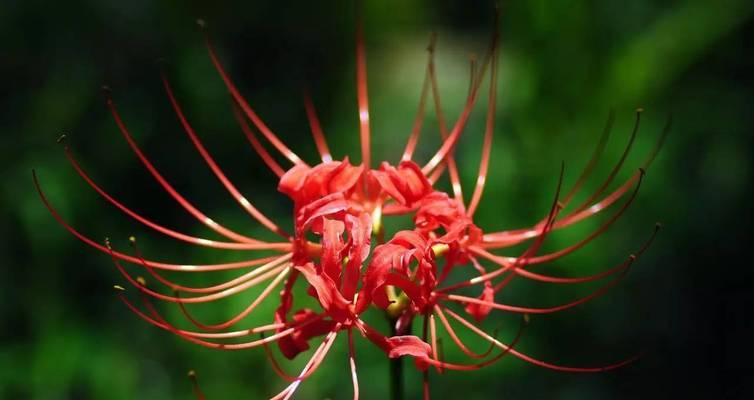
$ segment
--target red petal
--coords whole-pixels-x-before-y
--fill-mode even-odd
[[[311,170],[311,168],[302,164],[297,164],[286,172],[280,179],[278,190],[295,200],[298,193],[304,184],[305,179],[307,175]]]
[[[492,310],[491,306],[474,303],[468,303],[466,307],[465,306],[465,311],[469,314],[478,322],[480,322],[485,319]],[[490,282],[486,280],[483,291],[479,299],[488,302],[494,302],[494,290]]]
[[[388,346],[390,347],[387,355],[391,358],[396,358],[406,355],[414,357],[418,369],[422,371],[426,370],[429,365],[427,361],[431,358],[431,346],[416,336],[408,336],[394,336],[387,339]]]
[[[296,269],[300,271],[314,290],[319,301],[325,311],[334,319],[342,322],[349,318],[352,314],[349,309],[349,302],[345,299],[339,291],[334,281],[328,276],[324,274],[317,274],[313,264],[309,263],[303,266],[297,266]]]

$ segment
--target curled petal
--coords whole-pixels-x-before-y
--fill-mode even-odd
[[[396,168],[385,162],[382,163],[379,170],[369,172],[378,182],[383,191],[396,200],[399,204],[404,205],[409,207],[432,192],[432,186],[426,176],[422,173],[420,168],[413,161],[405,160]]]
[[[349,307],[350,303],[343,297],[334,281],[328,276],[324,274],[318,274],[315,269],[313,263],[308,264],[296,267],[304,276],[313,289],[318,300],[324,309],[330,316],[339,321],[345,321],[351,314]]]

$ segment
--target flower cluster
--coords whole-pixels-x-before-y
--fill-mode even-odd
[[[306,98],[306,111],[322,162],[309,166],[281,141],[261,119],[231,81],[208,39],[209,56],[232,97],[235,116],[254,149],[280,180],[278,190],[292,200],[294,225],[290,234],[268,218],[238,191],[206,149],[182,110],[166,76],[162,76],[167,95],[188,138],[228,192],[249,215],[280,237],[280,242],[267,242],[238,233],[209,218],[168,182],[137,145],[107,91],[107,105],[123,137],[158,183],[182,208],[225,239],[217,240],[190,236],[152,221],[120,202],[92,180],[65,145],[65,154],[77,173],[108,202],[142,224],[172,238],[199,246],[225,250],[274,252],[278,255],[227,263],[203,265],[172,264],[143,258],[132,236],[132,253],[116,251],[108,240],[102,245],[69,225],[49,203],[34,176],[41,198],[54,217],[77,238],[110,256],[123,277],[143,294],[140,308],[121,292],[120,297],[133,312],[153,325],[205,347],[232,351],[263,346],[276,372],[291,383],[273,399],[290,399],[301,382],[318,370],[338,335],[347,336],[355,399],[358,393],[353,331],[381,349],[389,358],[410,357],[425,375],[425,398],[429,395],[426,376],[430,367],[439,370],[472,370],[486,366],[508,354],[537,365],[556,370],[578,372],[604,371],[624,365],[635,358],[600,367],[577,367],[553,365],[513,348],[530,314],[550,314],[576,306],[602,294],[621,279],[654,236],[623,262],[596,275],[580,277],[559,277],[532,271],[531,267],[563,257],[588,244],[617,220],[634,199],[646,169],[659,149],[659,143],[640,170],[612,192],[605,193],[625,161],[638,127],[640,110],[626,150],[602,185],[579,206],[568,207],[598,161],[610,132],[612,116],[593,156],[569,192],[561,194],[562,168],[551,206],[541,221],[527,228],[485,233],[473,220],[485,187],[494,130],[497,80],[498,41],[496,32],[482,63],[473,65],[468,97],[456,122],[449,128],[442,110],[433,61],[434,37],[430,45],[427,71],[415,122],[399,163],[382,162],[375,168],[370,161],[370,131],[364,46],[360,27],[357,36],[356,67],[362,163],[355,165],[348,158],[333,160],[311,101]],[[599,289],[568,303],[544,309],[502,303],[498,296],[515,277],[557,284],[577,284],[611,278]],[[453,152],[480,94],[486,76],[489,84],[483,147],[477,178],[469,202],[465,200]],[[200,321],[187,310],[190,304],[207,303],[237,295],[259,285],[266,285],[244,310],[226,321],[209,324]],[[539,254],[547,235],[623,202],[592,234],[567,247],[550,253]],[[423,167],[413,157],[424,119],[426,99],[431,96],[443,144]],[[478,325],[494,310],[522,314],[522,323],[512,340],[505,343]],[[237,277],[213,286],[189,287],[170,280],[162,271],[194,273],[236,269],[247,271]],[[246,317],[279,288],[279,303],[265,326],[240,327]],[[150,299],[176,303],[196,330],[180,329],[161,315]],[[272,344],[289,360],[315,347],[309,361],[298,375],[286,374],[274,358]],[[438,344],[440,335],[437,320],[451,340],[471,360],[458,362],[444,360]],[[364,321],[362,313],[371,308],[383,310],[391,324],[387,334]],[[456,332],[461,327],[490,343],[488,351],[471,351]],[[412,216],[412,229],[386,233],[384,220],[398,214]],[[148,287],[144,278],[133,274],[124,262],[142,269],[168,291]],[[259,134],[293,166],[284,169],[261,143]],[[453,193],[437,190],[434,183],[448,172]],[[503,256],[495,252],[524,243],[529,243],[517,256]],[[301,295],[315,298],[317,307],[301,307]],[[414,320],[421,320],[421,334],[413,334]]]

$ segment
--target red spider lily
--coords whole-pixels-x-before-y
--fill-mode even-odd
[[[107,239],[102,245],[69,225],[49,202],[34,175],[34,180],[44,205],[67,230],[87,244],[110,255],[118,271],[140,292],[143,308],[135,304],[120,292],[119,297],[129,309],[147,322],[202,346],[229,351],[263,346],[275,371],[290,384],[272,399],[289,399],[300,384],[318,369],[341,332],[347,336],[355,399],[359,396],[353,329],[392,358],[410,356],[424,373],[424,396],[429,397],[428,368],[470,370],[487,366],[508,354],[540,366],[567,372],[606,371],[634,361],[634,357],[603,367],[569,367],[545,362],[514,349],[529,314],[547,314],[572,308],[600,295],[624,277],[634,260],[648,247],[658,229],[642,247],[621,264],[594,275],[581,277],[558,277],[530,271],[530,267],[563,257],[581,248],[606,231],[625,211],[637,194],[642,179],[664,139],[665,133],[640,170],[611,193],[604,193],[622,168],[639,126],[640,111],[626,149],[602,185],[581,204],[567,212],[570,202],[594,169],[607,141],[613,119],[612,115],[593,156],[572,188],[561,197],[562,169],[551,208],[541,221],[529,228],[485,233],[474,223],[474,213],[480,203],[486,183],[494,129],[497,83],[498,37],[496,28],[487,55],[478,67],[473,61],[469,92],[458,120],[449,128],[442,110],[433,60],[434,36],[430,42],[427,72],[414,125],[398,166],[383,161],[376,170],[371,167],[369,114],[364,46],[360,24],[357,32],[356,69],[361,145],[361,164],[353,165],[347,157],[339,161],[332,158],[311,99],[305,96],[305,108],[322,162],[310,167],[271,131],[236,88],[207,38],[208,54],[231,96],[238,125],[260,157],[280,179],[278,190],[292,199],[294,223],[292,234],[275,224],[242,195],[207,150],[183,112],[166,76],[161,75],[165,90],[181,126],[205,162],[236,202],[255,220],[282,238],[280,242],[267,242],[235,232],[208,217],[170,184],[137,145],[107,90],[107,105],[119,130],[143,165],[171,197],[197,220],[226,239],[216,240],[186,235],[144,217],[110,195],[90,177],[65,145],[65,154],[76,172],[104,199],[139,222],[169,237],[199,246],[225,250],[275,252],[279,254],[230,263],[199,265],[173,264],[144,258],[131,237],[132,254],[116,251]],[[497,300],[498,296],[515,277],[556,284],[579,284],[616,276],[594,292],[568,303],[547,308],[508,305]],[[479,96],[485,75],[489,77],[486,123],[478,175],[468,204],[465,200],[453,152]],[[187,304],[206,303],[233,296],[264,284],[262,291],[245,309],[223,322],[207,323],[191,315]],[[623,203],[599,228],[580,241],[555,252],[538,254],[549,234],[600,213],[623,199]],[[493,309],[522,314],[524,323],[512,341],[506,344],[448,306],[454,302],[479,324]],[[430,92],[443,144],[423,167],[413,161]],[[250,268],[242,275],[222,283],[198,287],[184,286],[165,277],[161,271],[202,272]],[[239,328],[240,323],[280,286],[279,302],[269,324]],[[292,359],[311,348],[310,341],[323,337],[299,375],[287,374],[277,362],[269,345],[275,343],[284,357]],[[447,362],[441,356],[436,318],[461,351],[475,361],[468,363]],[[164,319],[150,299],[176,303],[195,330],[181,329]],[[362,319],[362,314],[371,306],[385,310],[396,333],[384,335]],[[414,227],[386,238],[382,218],[398,214],[413,214]],[[460,338],[451,321],[478,335],[491,346],[485,352],[474,352]],[[297,306],[293,290],[300,278],[318,304],[317,310]],[[144,278],[133,275],[123,262],[142,268],[159,284],[170,289],[168,293],[148,287]],[[285,169],[264,149],[256,130],[293,165]],[[453,190],[452,196],[432,187],[447,170]],[[528,247],[516,257],[492,253],[528,241]],[[415,317],[423,317],[422,337],[411,335],[411,326]],[[454,284],[446,283],[454,270],[471,277]],[[479,287],[479,297],[458,294],[459,289]],[[204,398],[192,373],[197,398]]]

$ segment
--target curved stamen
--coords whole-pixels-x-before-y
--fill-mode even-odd
[[[562,201],[565,207],[569,204],[573,197],[583,185],[586,180],[591,174],[603,154],[610,135],[615,118],[615,111],[611,109],[608,115],[608,119],[595,149],[594,150],[590,159],[577,180]]]
[[[248,336],[263,332],[285,328],[287,325],[282,322],[277,324],[271,324],[253,328],[226,332],[212,333],[199,332],[180,329],[179,331],[181,335],[197,338],[218,339],[227,339]],[[165,330],[171,331],[171,328],[165,323],[158,321],[147,315],[130,302],[124,295],[119,293],[118,297],[133,313],[143,320],[152,325]]]
[[[148,300],[146,296],[142,296],[142,300],[144,300],[145,304],[152,314],[156,321],[162,323],[160,327],[177,335],[186,340],[204,347],[222,350],[241,350],[261,346],[276,341],[281,338],[291,335],[297,330],[322,318],[321,314],[295,326],[290,327],[265,338],[241,343],[218,343],[205,340],[183,333],[183,331],[170,324],[162,318],[152,304]]]
[[[433,101],[440,135],[443,141],[447,140],[449,135],[445,116],[443,110],[435,66],[434,57],[434,42],[429,50],[429,77],[431,85]],[[453,150],[447,156],[441,166],[435,170],[430,177],[430,181],[434,184],[441,175],[444,169],[447,167],[452,189],[454,193],[454,198],[462,204],[464,204],[462,186]]]
[[[200,20],[198,22],[204,36],[206,46],[212,63],[232,96],[247,117],[277,150],[294,164],[306,164],[275,135],[250,106],[243,96],[240,93],[235,85],[231,80],[218,58],[214,48],[204,27],[204,21]]]
[[[363,24],[362,17],[359,15],[356,30],[356,61],[357,97],[359,113],[359,119],[362,159],[362,163],[367,170],[370,169],[370,137],[369,114],[367,87],[367,74],[363,34]]]
[[[275,287],[287,276],[290,271],[290,267],[282,270],[254,300],[242,311],[233,317],[224,322],[215,324],[203,324],[189,314],[183,302],[178,302],[179,305],[184,315],[193,324],[199,328],[207,330],[219,330],[227,328],[234,325],[249,315],[261,302],[267,298]]]
[[[110,255],[127,262],[140,265],[145,264],[151,267],[166,270],[189,272],[201,272],[225,270],[236,269],[251,267],[263,264],[278,257],[279,256],[266,257],[258,259],[227,263],[199,265],[179,264],[164,263],[151,260],[140,260],[136,257],[132,256],[109,249],[86,236],[82,234],[65,221],[49,201],[42,190],[37,177],[36,172],[32,170],[33,181],[36,189],[43,203],[53,217],[64,228],[82,242],[102,252]]]
[[[405,161],[411,160],[420,136],[425,114],[425,107],[427,94],[429,87],[429,81],[430,71],[429,63],[431,63],[432,54],[436,37],[435,33],[433,33],[430,38],[430,42],[427,48],[430,60],[426,70],[421,92],[417,112],[412,129],[401,159]]]
[[[564,208],[566,208],[575,195],[583,185],[586,180],[591,174],[603,154],[610,135],[615,118],[615,114],[614,110],[610,110],[607,121],[597,145],[593,152],[590,159],[577,180],[561,202]],[[512,230],[489,234],[485,235],[485,241],[499,235],[504,239],[504,242],[515,244],[532,236],[536,229],[520,229],[518,230]],[[537,227],[542,225],[546,222],[547,217],[534,226]],[[562,227],[561,220],[555,223],[555,229]]]
[[[118,270],[131,284],[142,292],[158,299],[171,302],[192,303],[204,303],[228,297],[234,295],[259,284],[261,282],[270,278],[279,272],[290,268],[291,263],[286,263],[267,272],[258,277],[249,280],[221,291],[206,295],[193,297],[178,297],[165,295],[148,288],[132,277],[121,264],[115,256],[110,245],[109,241],[106,241],[106,245],[110,252],[112,260]]]
[[[550,276],[531,272],[522,268],[513,269],[513,273],[522,277],[542,282],[561,284],[574,284],[595,281],[614,274],[623,270],[630,265],[630,258],[623,262],[609,269],[596,274],[582,277],[570,277],[572,278]],[[633,256],[638,259],[651,244],[656,236],[660,228],[660,224],[657,224],[650,237]]]
[[[310,95],[308,91],[304,91],[304,103],[307,116],[315,143],[323,163],[331,162],[333,160],[319,120],[317,116],[316,110]]]
[[[444,160],[445,160],[454,148],[467,122],[477,97],[478,93],[478,89],[484,76],[490,60],[490,56],[495,50],[497,46],[497,33],[498,27],[499,13],[496,13],[494,23],[494,33],[487,56],[481,66],[481,70],[478,75],[471,94],[467,100],[463,110],[451,132],[436,153],[424,167],[422,167],[422,172],[427,175]]]
[[[142,216],[126,206],[113,197],[93,181],[91,178],[83,169],[72,154],[68,146],[64,146],[64,150],[66,157],[80,177],[93,189],[107,201],[120,210],[132,218],[146,226],[170,237],[196,245],[219,249],[242,250],[274,250],[289,251],[293,246],[289,243],[271,243],[259,241],[255,243],[223,242],[187,235],[162,226]]]
[[[182,126],[197,150],[221,183],[245,211],[267,228],[284,238],[289,239],[291,236],[275,224],[268,218],[254,207],[247,198],[243,196],[227,177],[206,149],[187,120],[183,111],[174,94],[168,79],[164,73],[161,73],[163,84],[171,104]]]
[[[614,179],[623,165],[629,154],[639,129],[643,108],[636,109],[635,123],[629,141],[624,150],[618,162],[611,171],[607,178],[603,183],[592,195],[576,208],[578,212],[589,206],[595,199],[599,197]]]
[[[205,287],[190,287],[178,284],[162,276],[144,260],[140,250],[136,243],[135,237],[131,236],[129,241],[135,252],[136,257],[153,277],[162,284],[170,288],[175,292],[200,293],[211,293],[220,291],[237,285],[261,274],[292,258],[292,253],[277,257],[273,257],[269,262],[238,277],[216,285]]]
[[[306,379],[318,369],[331,347],[336,337],[341,325],[339,322],[328,335],[312,356],[299,375],[292,383],[277,395],[271,398],[271,400],[280,400],[278,399],[288,400],[295,392],[302,381]]]
[[[631,195],[619,210],[593,232],[585,238],[574,244],[558,251],[540,256],[533,256],[523,255],[517,258],[511,257],[497,256],[477,247],[469,248],[472,252],[498,264],[502,267],[492,274],[487,274],[483,277],[478,277],[468,282],[481,279],[488,280],[490,275],[496,276],[513,267],[514,271],[527,265],[543,263],[562,257],[575,251],[587,244],[606,231],[628,208],[635,198],[641,185],[642,179],[644,172],[640,170],[639,180]],[[498,291],[512,280],[515,274],[511,274],[495,286],[495,291]],[[541,242],[544,238],[544,235],[538,235],[537,241]],[[622,268],[616,269],[626,272],[630,264]],[[519,266],[520,260],[524,260],[523,265]],[[551,220],[548,225],[553,225]]]
[[[559,251],[539,256],[528,258],[528,264],[535,264],[547,262],[564,256],[577,250],[584,246],[602,234],[616,221],[623,215],[635,199],[643,181],[644,174],[644,170],[639,170],[641,171],[638,177],[638,181],[632,193],[617,212],[613,215],[598,228],[585,238],[578,242]]]
[[[231,101],[233,114],[241,129],[247,139],[251,144],[256,153],[260,156],[265,163],[276,176],[281,177],[285,171],[269,153],[259,141],[249,125],[245,120],[237,103],[231,98]]]
[[[117,110],[110,94],[109,87],[105,91],[106,100],[106,104],[112,115],[121,133],[128,143],[132,150],[150,173],[170,196],[174,198],[179,204],[198,220],[216,232],[228,238],[239,242],[254,243],[258,242],[258,240],[239,234],[219,224],[200,211],[187,200],[177,191],[166,180],[143,153],[132,137]]]
[[[572,308],[589,301],[605,293],[611,288],[621,281],[626,275],[631,265],[637,257],[635,255],[629,256],[628,264],[619,276],[588,295],[568,303],[546,308],[523,307],[497,303],[493,301],[487,301],[466,296],[442,293],[437,295],[450,301],[466,304],[470,303],[485,306],[504,311],[526,314],[548,314],[563,311]]]
[[[672,118],[669,118],[657,142],[638,172],[631,176],[623,185],[606,197],[588,207],[604,190],[615,177],[627,156],[639,127],[641,109],[638,109],[637,115],[631,137],[627,146],[624,151],[620,160],[614,167],[607,179],[593,195],[573,211],[555,223],[555,229],[559,229],[580,221],[605,209],[618,200],[639,177],[641,170],[646,170],[651,164],[662,146],[671,126]],[[484,235],[485,247],[494,248],[508,247],[535,236],[535,230],[527,228],[497,232]],[[564,207],[568,204],[577,190],[596,162],[597,155],[602,152],[602,142],[607,140],[612,121],[612,113],[599,145],[587,167],[582,173],[576,185],[571,189],[564,202]]]
[[[471,358],[478,359],[484,358],[488,356],[494,348],[494,346],[490,346],[486,351],[481,353],[477,353],[469,349],[458,336],[455,331],[450,324],[439,305],[435,305],[434,309],[451,338],[461,351]]]
[[[487,108],[486,122],[482,154],[479,166],[477,181],[468,209],[467,216],[472,217],[481,199],[485,184],[489,165],[489,159],[491,151],[496,109],[497,77],[497,67],[499,48],[495,45],[493,48],[490,77],[489,98]],[[497,29],[494,41],[497,42]]]
[[[553,229],[560,229],[569,226],[598,213],[609,207],[624,196],[628,191],[641,176],[644,173],[640,170],[633,175],[622,185],[605,198],[585,209],[577,212],[573,212],[557,221],[553,225]],[[515,231],[509,231],[486,234],[483,239],[482,247],[491,249],[498,248],[509,247],[538,236],[538,227],[528,229]]]
[[[466,371],[477,370],[495,363],[508,354],[519,342],[528,323],[528,316],[525,315],[522,320],[516,335],[507,347],[508,348],[502,348],[502,351],[494,356],[484,361],[474,364],[461,364],[445,362],[440,360],[430,359],[426,361],[430,364],[439,367],[446,368],[452,370]],[[449,313],[452,312],[449,308],[445,310]]]
[[[520,359],[535,365],[549,369],[566,372],[583,372],[583,373],[607,371],[621,367],[631,363],[637,360],[639,356],[635,356],[620,362],[600,367],[577,367],[563,366],[550,363],[534,358],[518,351],[507,345],[503,344],[459,315],[448,310],[448,313],[479,336],[500,348],[508,351],[514,356]]]
[[[498,261],[501,268],[488,273],[482,273],[478,276],[441,289],[436,290],[437,293],[443,293],[460,288],[477,284],[488,281],[504,273],[512,268],[518,268],[527,263],[530,256],[538,252],[548,234],[552,229],[553,222],[561,209],[558,201],[562,185],[564,174],[564,164],[562,162],[557,186],[548,217],[548,222],[541,228],[542,232],[538,235],[536,240],[524,251],[520,257],[514,259],[510,262],[506,259],[491,254],[476,246],[470,246],[468,249],[471,253],[489,258],[493,258]]]

